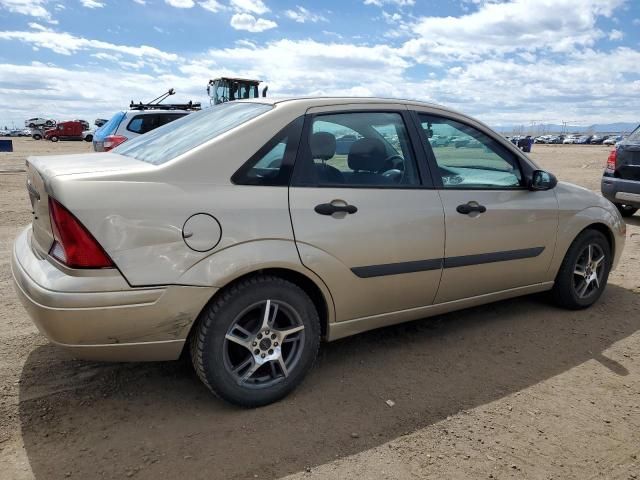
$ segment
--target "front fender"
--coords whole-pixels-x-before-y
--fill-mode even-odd
[[[602,206],[592,206],[576,212],[564,211],[561,210],[559,228],[555,252],[549,270],[550,281],[554,279],[569,248],[574,240],[584,229],[595,224],[605,225],[611,233],[611,237],[613,240],[613,252],[614,256],[612,264],[612,270],[617,267],[625,242],[626,228],[626,224],[616,212]]]

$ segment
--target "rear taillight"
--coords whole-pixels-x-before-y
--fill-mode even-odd
[[[608,171],[613,172],[616,170],[617,162],[617,150],[615,147],[610,153],[607,160],[606,169]]]
[[[103,144],[104,151],[108,151],[116,147],[127,140],[127,137],[119,135],[110,135],[106,137],[105,138]]]
[[[67,266],[73,268],[114,268],[113,262],[91,234],[68,210],[53,198],[49,196],[49,211],[54,238],[54,242],[49,253],[55,258]]]

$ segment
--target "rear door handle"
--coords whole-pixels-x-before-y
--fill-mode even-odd
[[[335,205],[331,203],[324,203],[316,205],[314,209],[316,213],[323,215],[332,215],[333,213],[344,212],[348,214],[354,214],[359,210],[353,205]]]
[[[477,212],[482,213],[486,212],[486,207],[475,202],[467,202],[469,203],[459,205],[456,209],[457,212],[461,214],[469,214],[473,212]]]

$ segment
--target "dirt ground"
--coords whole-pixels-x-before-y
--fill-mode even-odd
[[[218,401],[204,389],[186,362],[143,364],[102,364],[74,360],[50,344],[37,331],[16,299],[10,279],[10,249],[15,234],[31,220],[22,166],[26,155],[89,151],[90,145],[81,142],[57,143],[17,139],[14,154],[0,154],[0,479],[187,478],[227,479],[274,478],[371,479],[515,478],[530,479],[640,478],[640,214],[628,220],[627,244],[620,267],[611,276],[609,286],[598,304],[587,311],[569,312],[552,307],[543,296],[525,297],[379,330],[325,345],[310,377],[295,393],[280,403],[256,410],[240,410]],[[609,148],[597,146],[535,146],[532,156],[542,166],[561,178],[597,191]]]

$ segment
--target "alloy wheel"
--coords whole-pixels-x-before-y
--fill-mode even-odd
[[[224,348],[224,367],[240,386],[251,388],[265,388],[283,382],[295,368],[300,360],[304,346],[304,324],[296,311],[285,302],[268,299],[250,306],[236,316],[225,336]]]
[[[583,299],[590,296],[599,289],[602,282],[605,269],[605,254],[600,246],[592,242],[585,247],[578,257],[574,268],[573,281],[574,290],[578,298]]]

